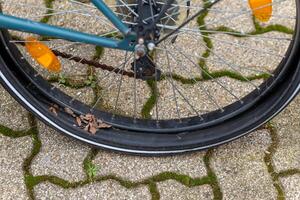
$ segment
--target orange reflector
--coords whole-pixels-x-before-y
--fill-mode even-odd
[[[253,14],[257,20],[264,22],[268,22],[272,15],[272,0],[248,0],[250,6]]]
[[[61,66],[60,62],[50,48],[41,42],[39,42],[36,38],[30,37],[26,39],[26,42],[25,46],[29,54],[41,65],[49,71],[54,72],[60,72],[61,70]]]

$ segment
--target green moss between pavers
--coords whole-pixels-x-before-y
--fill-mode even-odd
[[[42,23],[48,23],[50,19],[52,16],[53,15],[49,15],[47,14],[52,14],[53,12],[53,2],[56,0],[44,0],[44,5],[45,3],[46,8],[48,8],[45,14],[48,16],[44,16],[40,21]]]
[[[209,160],[210,154],[207,154],[204,159],[208,172],[208,176],[200,178],[192,178],[186,175],[180,174],[173,172],[163,172],[155,176],[153,176],[141,181],[133,182],[125,180],[113,175],[102,176],[98,176],[93,179],[89,179],[89,177],[81,181],[75,182],[70,182],[58,177],[54,176],[47,175],[39,176],[33,176],[30,171],[30,166],[35,156],[37,156],[40,151],[42,144],[39,138],[38,134],[37,123],[35,119],[32,115],[29,115],[29,120],[32,127],[34,127],[31,133],[33,140],[33,147],[31,153],[25,160],[23,164],[24,175],[24,179],[30,198],[34,199],[34,194],[33,190],[35,186],[39,184],[44,182],[48,182],[61,187],[65,189],[81,187],[85,185],[89,184],[93,182],[100,182],[109,180],[113,180],[119,182],[119,184],[128,189],[138,187],[142,185],[148,185],[148,187],[152,196],[152,199],[159,199],[159,194],[156,183],[168,180],[175,180],[188,187],[200,186],[201,185],[208,184],[212,186],[214,193],[215,199],[219,199],[220,194],[219,192],[217,180],[215,175],[210,168],[209,164]],[[92,162],[92,161],[97,154],[97,149],[92,149],[86,157],[83,162],[83,166],[86,171],[87,169],[87,165]]]
[[[155,182],[150,182],[148,185],[149,191],[151,195],[151,199],[154,200],[159,200],[160,198],[160,194],[158,190],[157,185]]]
[[[204,161],[206,168],[208,176],[207,174],[207,176],[210,182],[211,188],[212,186],[214,196],[214,200],[219,200],[223,199],[223,194],[221,190],[220,185],[218,181],[217,177],[212,167],[211,166],[211,159],[213,154],[213,150],[211,149],[209,150],[208,150],[204,157]]]
[[[81,187],[85,185],[89,184],[93,182],[100,182],[109,180],[113,180],[119,182],[119,184],[128,189],[138,187],[142,185],[148,185],[151,194],[153,199],[159,199],[159,193],[157,188],[156,183],[168,180],[175,180],[188,187],[192,187],[207,184],[211,185],[213,188],[215,197],[221,196],[215,191],[219,191],[215,189],[219,184],[215,183],[216,179],[215,174],[209,169],[207,170],[209,175],[202,178],[192,178],[186,175],[179,174],[174,172],[163,172],[157,175],[141,181],[133,182],[125,180],[113,175],[100,176],[96,177],[92,180],[87,177],[86,179],[81,181],[75,182],[70,182],[58,177],[46,175],[42,176],[34,176],[29,172],[29,167],[33,159],[38,153],[40,150],[41,144],[39,138],[35,137],[34,147],[31,155],[27,158],[27,162],[24,162],[24,168],[25,173],[24,175],[25,181],[30,197],[34,198],[33,190],[35,186],[39,184],[44,182],[48,182],[61,187],[65,189]],[[84,160],[83,165],[84,166],[91,162],[96,155],[96,150],[91,150],[91,151]],[[210,161],[206,156],[205,162]],[[214,199],[219,199],[218,197]]]
[[[289,34],[293,34],[294,32],[293,30],[288,28],[288,27],[281,25],[277,24],[269,25],[266,27],[261,26],[257,20],[256,20],[254,16],[253,15],[252,19],[255,29],[255,31],[253,32],[248,33],[254,35],[260,34],[267,33],[267,32],[276,31]]]
[[[170,179],[175,180],[188,187],[192,187],[207,184],[211,185],[214,195],[214,199],[222,199],[222,193],[218,182],[217,177],[214,172],[210,165],[210,160],[212,156],[212,150],[209,150],[204,157],[204,161],[206,168],[207,172],[207,176],[200,178],[192,178],[188,176],[172,172],[164,172],[157,175],[149,178],[140,182],[133,182],[122,179],[112,175],[96,177],[93,181],[101,182],[107,180],[114,180],[120,183],[123,187],[130,188],[137,187],[141,185],[148,185],[154,200],[160,194],[155,190],[154,183],[159,182],[165,181]],[[34,198],[33,194],[33,190],[34,186],[43,182],[49,182],[64,188],[74,188],[83,186],[92,182],[88,179],[76,182],[70,182],[60,178],[53,176],[33,176],[30,172],[30,165],[33,159],[39,152],[42,144],[38,137],[37,128],[33,130],[32,134],[34,143],[33,148],[31,154],[24,162],[23,169],[24,171],[25,183],[29,191],[30,196]],[[264,159],[267,165],[268,170],[271,175],[273,179],[279,176],[271,174],[276,174],[272,165],[270,165],[272,156],[277,148],[278,142],[276,131],[272,125],[269,124],[265,127],[270,131],[272,138],[272,143],[268,149],[271,153],[266,155]],[[274,180],[274,186],[278,192],[278,199],[284,199],[284,193],[280,184],[278,184],[278,180]],[[96,154],[96,150],[92,150],[88,155],[84,162],[87,164],[93,159]],[[32,115],[30,124],[34,127],[36,126],[36,123]],[[298,173],[297,169],[289,172]]]
[[[31,127],[33,127],[31,136],[33,141],[33,146],[30,154],[24,161],[22,167],[24,174],[24,180],[28,193],[29,197],[34,200],[34,196],[32,188],[33,188],[34,180],[30,179],[31,174],[30,169],[31,164],[35,156],[40,152],[41,146],[42,144],[40,139],[39,138],[38,133],[37,122],[35,118],[32,114],[29,114],[28,116],[28,120]]]
[[[266,73],[254,74],[255,75],[243,76],[242,74],[229,70],[219,70],[211,72],[206,68],[201,69],[207,73],[203,73],[203,79],[205,80],[218,79],[216,78],[226,77],[234,79],[242,82],[246,82],[261,79],[265,79],[270,78],[270,75]]]
[[[0,126],[0,134],[3,134],[1,135],[13,138],[16,138],[32,135],[32,129],[28,130],[20,131],[15,131],[5,126],[1,125]]]
[[[151,80],[153,79],[145,81],[150,89],[150,96],[144,105],[143,105],[141,113],[143,118],[148,119],[152,118],[150,113],[151,111],[154,107],[157,101],[159,96],[159,92],[157,90],[157,84],[156,80]]]
[[[52,76],[47,79],[47,81],[50,83],[59,83],[59,84],[64,86],[67,87],[74,89],[81,89],[90,86],[90,84],[86,82],[86,79],[78,80],[74,79],[70,77],[66,77],[62,78],[59,76]]]
[[[89,179],[93,179],[95,177],[91,177],[89,170],[91,170],[91,167],[97,167],[92,163],[94,162],[92,162],[94,158],[95,158],[98,153],[98,150],[93,148],[92,148],[88,154],[85,158],[83,162],[83,168],[87,178]]]
[[[95,49],[95,55],[93,56],[93,60],[98,60],[103,56],[104,52],[104,48],[100,46],[96,46]]]
[[[289,34],[293,34],[294,32],[293,30],[288,28],[288,27],[282,25],[276,24],[265,27],[260,26],[258,22],[257,23],[255,19],[253,19],[255,30],[247,33],[243,33],[230,28],[225,26],[220,26],[213,29],[207,29],[207,31],[216,31],[227,32],[224,34],[230,35],[236,37],[250,37],[247,35],[257,35],[266,33],[274,31]],[[210,34],[219,34],[216,32],[210,32]]]
[[[276,174],[277,178],[292,176],[297,174],[300,175],[300,169],[290,169],[282,171],[281,171]]]
[[[279,200],[283,200],[285,199],[285,195],[282,184],[280,182],[278,178],[277,172],[275,170],[273,165],[272,158],[278,147],[279,141],[279,140],[276,128],[274,126],[271,122],[268,122],[265,126],[265,128],[269,131],[271,138],[271,143],[269,147],[268,147],[264,157],[264,161],[266,165],[268,171],[272,179],[273,183],[273,185],[277,191],[277,199]]]

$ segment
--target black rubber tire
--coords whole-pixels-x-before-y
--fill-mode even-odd
[[[30,82],[29,78],[20,71],[20,66],[17,66],[13,56],[10,53],[9,49],[4,41],[4,35],[8,33],[4,29],[0,35],[0,78],[2,84],[12,96],[28,110],[34,114],[42,121],[64,134],[97,147],[118,151],[136,154],[149,154],[153,155],[166,154],[172,154],[205,149],[231,141],[240,137],[252,131],[269,120],[281,111],[296,96],[300,89],[300,68],[299,59],[300,52],[299,29],[299,20],[297,20],[297,25],[294,42],[289,56],[284,68],[271,88],[266,92],[262,98],[253,105],[238,115],[231,118],[221,123],[201,129],[169,134],[167,133],[152,133],[150,132],[144,133],[113,128],[105,130],[101,130],[101,134],[94,136],[88,134],[74,126],[74,120],[72,120],[66,115],[59,116],[59,118],[50,113],[48,109],[53,102],[50,98],[42,93],[38,88],[29,90],[27,86]],[[299,13],[299,6],[297,6],[297,13]]]

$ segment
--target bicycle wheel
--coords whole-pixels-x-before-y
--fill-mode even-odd
[[[143,6],[138,6],[139,1],[111,0],[106,2],[119,18],[141,37],[146,37],[133,42],[137,50],[130,52],[22,32],[2,29],[0,37],[1,53],[0,77],[5,88],[26,108],[44,122],[62,133],[94,146],[123,152],[145,154],[171,154],[203,149],[222,144],[242,136],[260,126],[280,112],[296,95],[300,89],[299,54],[299,1],[287,0],[266,1],[263,5],[257,5],[255,0],[237,2],[232,0],[210,1],[195,0],[191,1],[144,1]],[[84,1],[64,0],[42,2],[33,0],[7,0],[2,5],[2,12],[7,14],[110,38],[122,38],[120,32],[91,4]],[[61,64],[61,71],[54,73],[42,67],[28,50],[26,45],[35,42],[50,48]],[[168,9],[155,24],[155,28],[149,30],[144,24],[155,21],[165,4],[169,4]],[[138,51],[140,46],[146,47],[146,51]]]

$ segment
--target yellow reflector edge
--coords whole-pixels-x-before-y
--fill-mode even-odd
[[[269,21],[272,15],[272,0],[248,0],[249,4],[253,14],[257,20],[262,21],[260,22],[265,22]]]
[[[61,71],[61,64],[59,60],[48,46],[39,41],[36,38],[30,37],[26,39],[25,45],[26,49],[33,59],[37,61],[41,66],[51,72],[55,72],[56,73]]]

